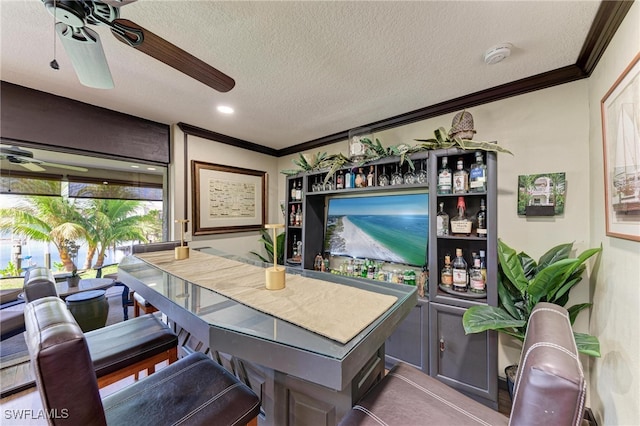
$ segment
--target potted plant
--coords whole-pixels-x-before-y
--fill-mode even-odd
[[[574,243],[562,244],[552,248],[542,255],[537,262],[524,252],[519,253],[498,239],[498,290],[499,302],[498,306],[474,306],[468,309],[463,316],[463,326],[467,334],[493,330],[509,335],[523,343],[529,317],[534,306],[541,301],[553,303],[564,307],[568,302],[570,290],[582,280],[586,260],[602,250],[602,248],[587,249],[576,258],[569,258]],[[573,332],[578,351],[587,355],[596,357],[600,357],[600,346],[597,337],[587,334]],[[593,304],[590,303],[580,303],[567,308],[572,325],[579,313]],[[510,393],[513,383],[509,383]]]
[[[80,247],[74,240],[65,239],[63,243],[63,247],[66,252],[68,256],[70,261],[71,275],[67,279],[68,285],[72,287],[76,287],[79,285],[80,277],[77,271],[77,265],[78,251]]]
[[[274,264],[273,253],[274,251],[273,240],[268,231],[262,228],[261,233],[261,238],[258,240],[263,243],[266,252],[268,257],[266,258],[260,254],[252,250],[250,253],[255,255],[260,258],[262,262]],[[277,262],[279,264],[284,265],[284,251],[285,233],[281,233],[276,236],[277,252],[278,257]]]

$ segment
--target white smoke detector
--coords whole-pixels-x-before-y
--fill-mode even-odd
[[[484,56],[484,60],[486,64],[495,64],[501,61],[510,56],[512,45],[511,43],[502,43],[492,47],[486,51]]]

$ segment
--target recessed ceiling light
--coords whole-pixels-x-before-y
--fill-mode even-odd
[[[234,113],[234,109],[231,107],[225,105],[221,105],[217,107],[218,112],[225,114],[232,114]]]
[[[154,167],[147,167],[147,170],[153,171],[157,169]]]
[[[136,168],[136,169],[140,167],[137,165],[131,165],[131,168]]]

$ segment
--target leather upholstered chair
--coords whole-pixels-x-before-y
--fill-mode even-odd
[[[23,291],[24,289],[24,297],[27,303],[28,302],[44,297],[51,296],[58,296],[57,289],[55,285],[55,280],[52,272],[48,268],[42,267],[36,267],[29,270],[25,273]]]
[[[586,385],[567,310],[557,305],[543,302],[537,304],[530,317],[518,371],[510,418],[505,416],[471,399],[439,381],[404,363],[396,364],[381,381],[366,394],[340,422],[340,426],[369,425],[415,425],[419,424],[476,425],[480,424],[501,425],[538,425],[542,426],[579,425],[583,422]]]
[[[177,352],[178,338],[169,328],[156,317],[151,315],[146,315],[132,320],[118,323],[87,332],[86,338],[94,368],[100,388],[130,376],[138,378],[139,372],[144,371],[148,374],[154,373],[157,364],[165,361],[170,364],[177,360]],[[33,268],[25,277],[24,293],[27,301],[32,301],[48,296],[58,296],[53,276],[47,268]],[[24,316],[20,317],[24,325]]]
[[[139,425],[143,424],[166,425],[170,424],[207,425],[240,425],[256,419],[260,408],[260,400],[249,388],[211,359],[201,353],[193,353],[153,374],[102,399],[100,395],[88,346],[84,335],[63,302],[59,298],[47,297],[27,304],[25,308],[26,338],[38,390],[42,400],[44,411],[51,414],[48,419],[50,425]]]
[[[0,340],[4,340],[24,332],[25,330],[23,313],[25,304],[23,299],[19,299],[19,294],[24,291],[21,289],[9,289],[7,290],[0,290]]]

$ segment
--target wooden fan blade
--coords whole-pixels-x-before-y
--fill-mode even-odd
[[[113,21],[114,27],[125,31],[128,34],[122,35],[112,28],[112,32],[117,39],[193,78],[214,89],[221,92],[226,92],[232,89],[235,85],[235,81],[230,77],[199,59],[137,24],[129,20],[123,19],[117,19]],[[142,40],[138,42],[132,32],[137,32],[142,33]],[[133,30],[131,33],[126,29]],[[131,37],[126,36],[131,34]]]

